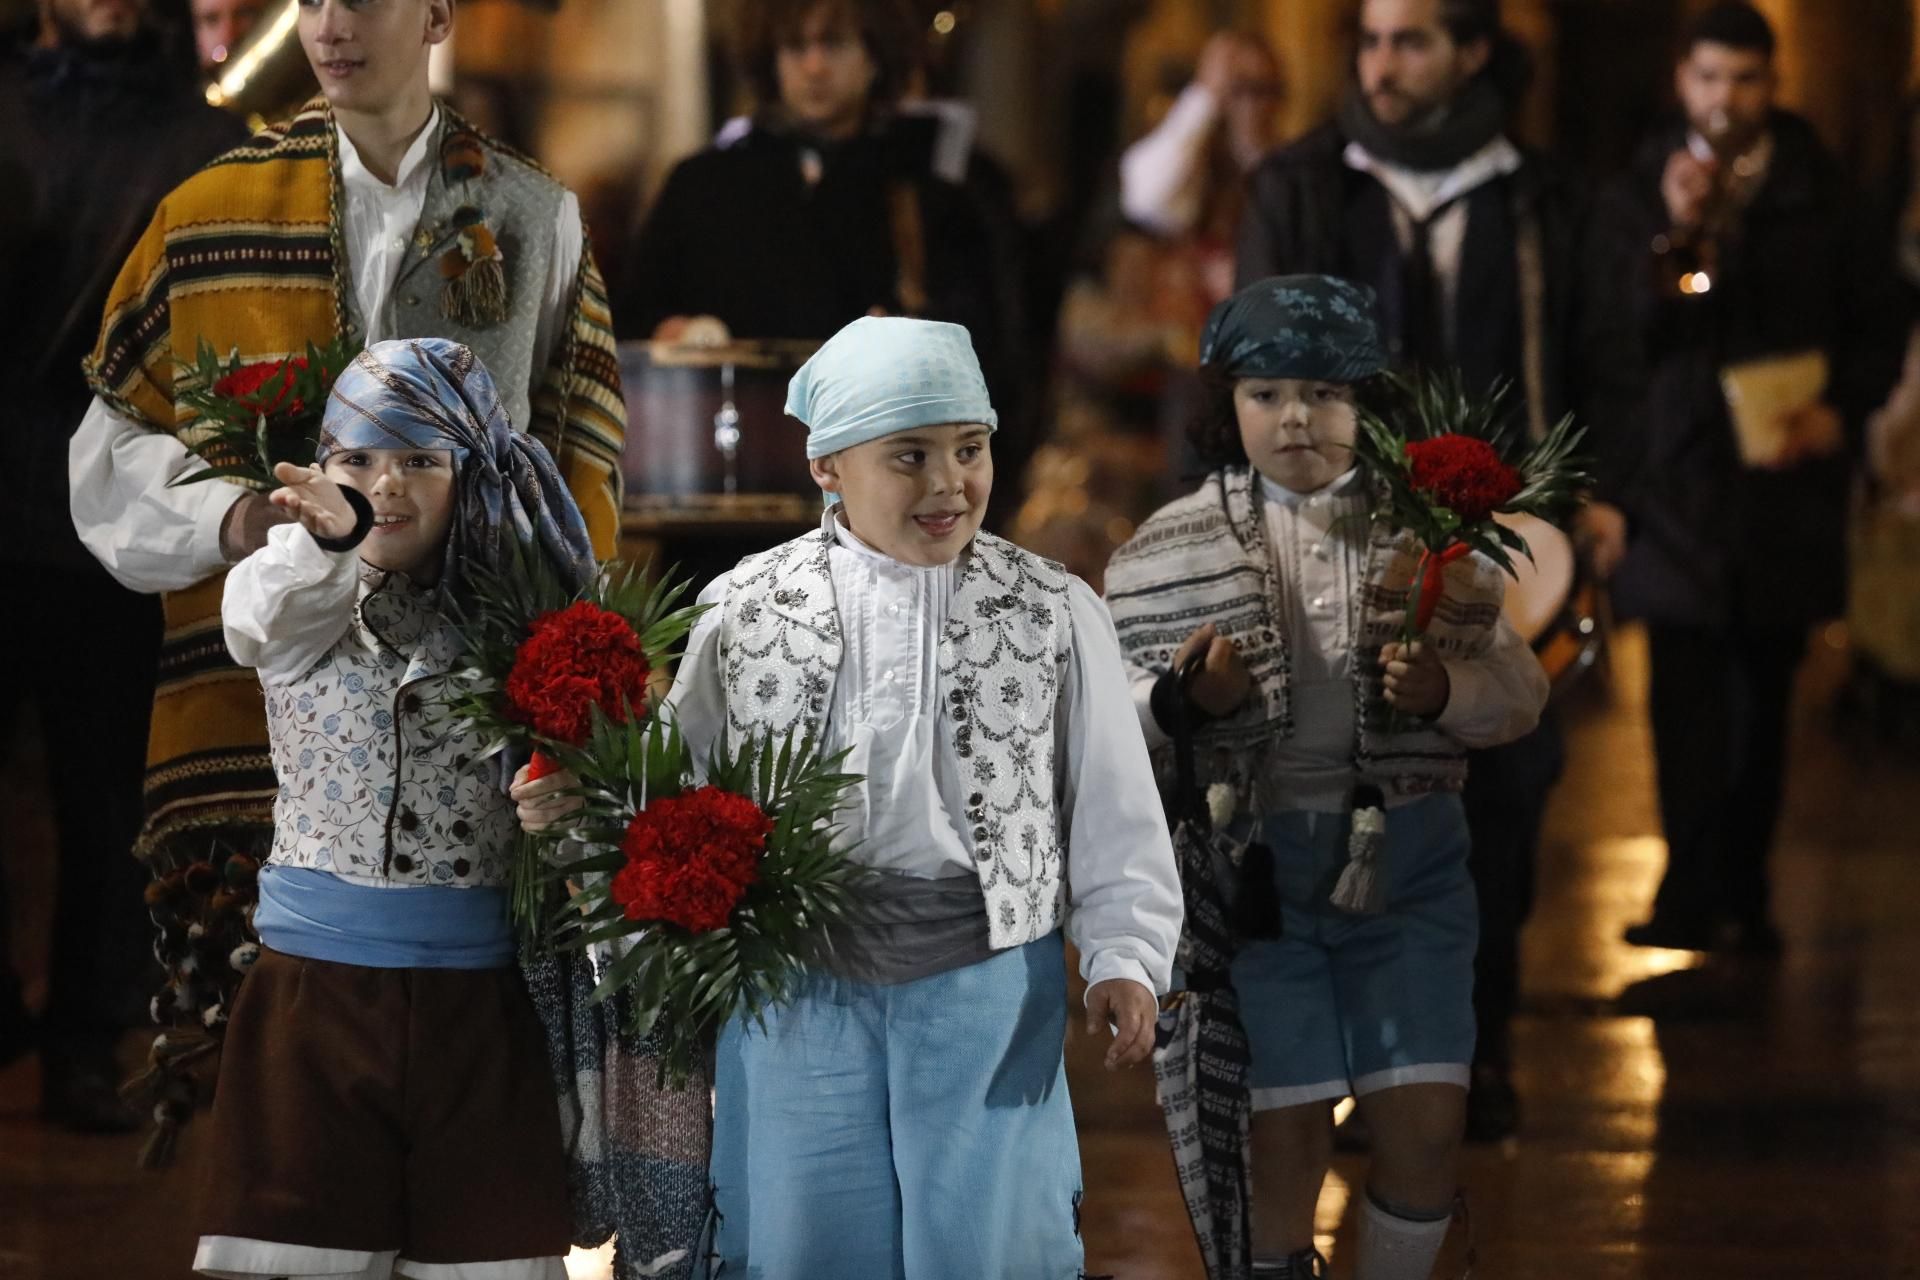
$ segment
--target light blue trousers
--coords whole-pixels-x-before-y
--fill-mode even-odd
[[[714,1246],[721,1280],[1078,1280],[1084,1260],[1077,1222],[1081,1183],[1079,1156],[1063,1061],[1066,1003],[1063,945],[1058,933],[970,966],[909,983],[882,987],[812,974],[792,1002],[767,1016],[765,1029],[735,1017],[718,1038],[712,1171],[717,1216]]]

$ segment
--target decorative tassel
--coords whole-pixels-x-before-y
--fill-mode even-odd
[[[156,1124],[137,1156],[137,1166],[144,1171],[155,1171],[168,1167],[174,1161],[181,1125],[164,1114],[164,1108],[156,1108]]]
[[[506,283],[503,264],[497,256],[470,264],[464,272],[447,280],[443,288],[442,302],[444,315],[457,323],[471,329],[482,329],[506,320]]]
[[[507,291],[503,255],[496,238],[478,209],[464,206],[452,216],[457,232],[455,244],[439,258],[439,270],[443,279],[442,308],[446,317],[468,328],[485,328],[507,319]]]
[[[1386,891],[1380,863],[1386,837],[1387,821],[1383,795],[1377,786],[1363,784],[1355,789],[1348,847],[1348,860],[1331,895],[1332,904],[1346,911],[1362,914],[1377,914],[1386,906]]]
[[[1216,831],[1225,827],[1233,818],[1237,809],[1236,791],[1232,784],[1224,782],[1215,782],[1208,786],[1205,797],[1211,826]]]

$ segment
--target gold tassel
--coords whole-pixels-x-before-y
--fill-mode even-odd
[[[504,321],[507,315],[507,291],[503,263],[497,256],[470,264],[461,274],[446,280],[443,289],[443,312],[450,319],[470,329],[486,328]]]

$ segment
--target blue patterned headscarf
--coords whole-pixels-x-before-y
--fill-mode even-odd
[[[461,599],[461,568],[472,561],[498,573],[508,565],[513,541],[539,548],[572,591],[584,586],[596,569],[585,521],[544,444],[512,429],[490,373],[469,348],[446,339],[424,338],[379,342],[362,351],[336,379],[323,415],[316,465],[334,453],[358,449],[447,449],[454,455],[456,514],[450,530],[442,587],[455,600]]]
[[[1212,309],[1201,338],[1200,361],[1233,377],[1280,378],[1349,384],[1379,373],[1388,363],[1379,336],[1375,293],[1365,286],[1322,274],[1271,277],[1249,284]]]
[[[997,429],[998,420],[967,330],[956,324],[898,317],[862,317],[847,325],[821,346],[790,380],[785,411],[808,427],[807,456],[816,459],[879,438],[920,427],[950,424],[981,424]]]

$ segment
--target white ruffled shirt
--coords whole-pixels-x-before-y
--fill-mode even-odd
[[[955,564],[928,568],[905,565],[869,547],[837,520],[829,561],[844,647],[824,730],[827,751],[852,750],[844,768],[866,779],[839,818],[855,861],[925,879],[977,874],[956,816],[964,812],[967,794],[937,702],[937,646],[957,576]],[[1071,907],[1066,931],[1081,953],[1083,974],[1090,985],[1111,978],[1129,978],[1157,993],[1165,991],[1183,910],[1171,846],[1150,761],[1131,705],[1117,639],[1105,606],[1086,584],[1072,577],[1068,602],[1074,638],[1062,708],[1060,779]],[[690,636],[670,700],[699,758],[725,720],[725,696],[718,635],[730,578],[725,574],[702,591],[699,602],[711,605]]]
[[[226,513],[248,490],[221,480],[171,487],[178,476],[204,467],[173,435],[155,431],[119,413],[96,396],[69,443],[70,506],[81,542],[124,587],[140,592],[180,591],[227,567],[218,538]],[[391,336],[390,300],[397,274],[422,211],[431,174],[429,151],[438,121],[437,105],[403,157],[391,186],[368,171],[349,137],[336,125],[343,191],[341,235],[357,306],[369,344]],[[578,201],[570,190],[563,197],[554,230],[553,272],[547,281],[536,337],[536,368],[544,367],[556,335],[566,322],[584,243]]]

